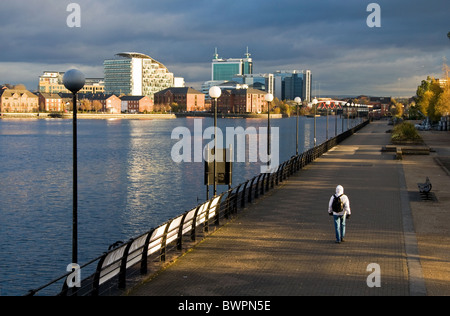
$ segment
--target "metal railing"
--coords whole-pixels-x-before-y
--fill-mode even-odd
[[[250,203],[278,185],[290,176],[304,167],[369,123],[365,121],[357,126],[299,155],[293,157],[278,166],[277,172],[271,173],[262,173],[215,197],[145,233],[124,243],[120,242],[113,244],[107,252],[80,267],[83,274],[87,271],[89,276],[81,281],[81,287],[68,289],[67,279],[72,276],[72,271],[36,289],[29,291],[28,296],[41,295],[53,295],[70,296],[74,295],[87,296],[114,295],[122,293],[128,288],[140,283],[145,277],[160,270],[164,263],[172,260],[180,256],[189,249],[236,214],[238,210],[243,209]],[[53,294],[45,294],[53,289]]]

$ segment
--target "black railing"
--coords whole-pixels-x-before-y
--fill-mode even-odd
[[[145,233],[124,243],[120,242],[115,243],[108,252],[80,267],[83,274],[87,272],[90,276],[82,280],[79,288],[67,288],[67,278],[71,277],[72,271],[39,288],[29,291],[28,295],[33,296],[38,294],[45,295],[57,295],[70,296],[74,295],[87,296],[112,295],[123,293],[128,288],[140,283],[145,277],[160,270],[164,264],[178,257],[194,245],[235,215],[240,209],[244,209],[246,205],[280,184],[291,175],[298,171],[313,161],[369,123],[365,121],[359,125],[299,155],[293,157],[280,165],[275,173],[262,173],[215,197]],[[53,289],[53,294],[47,293]]]

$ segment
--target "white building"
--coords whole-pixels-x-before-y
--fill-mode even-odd
[[[312,77],[311,70],[307,70],[303,71],[303,100],[309,102],[311,101],[312,83]]]
[[[139,53],[127,52],[117,54],[118,59],[108,60],[104,60],[105,82],[105,93],[110,94],[140,96],[148,96],[153,100],[154,94],[164,89],[174,86],[174,75],[161,63],[146,55]]]

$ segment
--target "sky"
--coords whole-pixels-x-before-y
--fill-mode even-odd
[[[211,63],[216,46],[221,58],[243,58],[247,48],[252,55],[255,73],[268,73],[280,70],[311,70],[313,75],[313,95],[318,97],[342,95],[399,96],[414,96],[419,83],[428,76],[441,77],[444,57],[450,65],[450,39],[446,36],[450,29],[450,0],[444,0],[320,0],[226,0],[68,0],[17,0],[1,2],[0,10],[0,83],[23,84],[30,90],[37,89],[39,76],[45,71],[65,71],[77,67],[88,77],[103,77],[103,61],[121,52],[138,52],[146,54],[162,63],[177,77],[184,77],[186,85],[199,89],[203,82],[211,79]],[[67,10],[70,3],[79,4],[79,15],[72,19],[77,11]],[[80,22],[79,27],[69,27],[67,19]],[[378,9],[367,9],[370,3],[377,3]]]

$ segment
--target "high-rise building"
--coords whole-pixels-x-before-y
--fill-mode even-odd
[[[295,70],[290,70],[288,71],[278,71],[274,73],[274,96],[281,100],[293,100],[297,97],[301,97],[302,101],[311,102],[311,78],[312,78],[310,70],[301,71]]]
[[[274,75],[270,73],[267,73],[263,74],[251,74],[237,75],[233,77],[233,81],[235,81],[241,84],[246,84],[250,88],[258,89],[272,94],[274,93]]]
[[[311,102],[312,84],[312,75],[311,70],[306,70],[304,71],[303,72],[303,95],[302,100],[304,101]]]
[[[304,99],[303,92],[303,76],[301,73],[295,72],[290,76],[286,77],[284,81],[284,100],[293,100],[298,96]]]
[[[162,90],[174,86],[174,75],[161,63],[146,55],[139,53],[133,53],[127,52],[116,54],[118,58],[104,61],[105,83],[105,93],[109,94],[113,93],[119,95],[148,96],[153,100],[155,93]]]
[[[231,81],[235,75],[253,74],[253,62],[251,57],[250,59],[251,54],[249,53],[247,47],[247,53],[245,54],[245,58],[229,58],[227,59],[221,58],[220,59],[216,49],[212,63],[212,80],[215,81]]]

